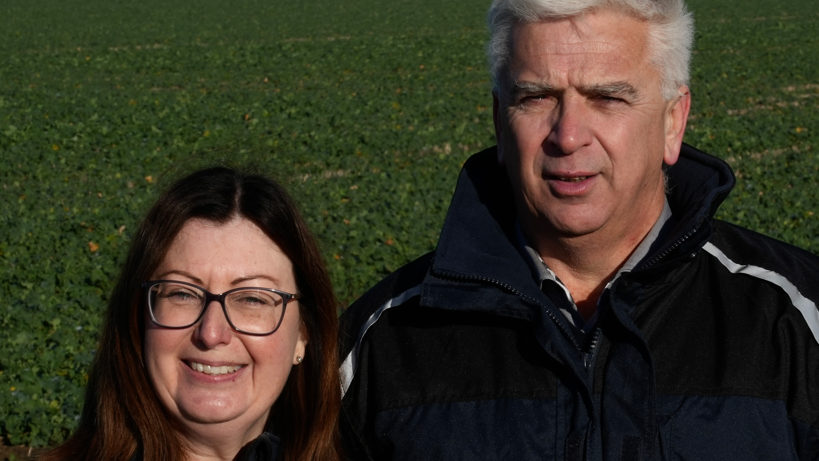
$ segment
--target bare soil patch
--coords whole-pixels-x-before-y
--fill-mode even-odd
[[[15,460],[27,460],[44,453],[47,449],[39,448],[35,448],[24,446],[25,445],[13,446],[7,445],[4,439],[0,438],[0,460],[4,461]]]

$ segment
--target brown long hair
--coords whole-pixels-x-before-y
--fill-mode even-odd
[[[304,361],[293,368],[268,420],[268,429],[280,437],[285,460],[339,460],[340,454],[337,420],[340,404],[340,390],[336,344],[338,323],[334,293],[318,247],[292,199],[280,185],[265,177],[217,166],[195,172],[174,183],[151,208],[135,235],[123,270],[111,297],[98,348],[91,368],[79,427],[66,442],[38,459],[43,460],[124,460],[140,453],[143,460],[186,459],[186,450],[179,436],[179,422],[166,411],[149,382],[143,358],[144,318],[141,285],[159,266],[178,232],[190,219],[201,219],[224,224],[237,216],[251,220],[286,253],[293,263],[298,289],[302,296],[299,302],[300,314],[307,328],[309,340]]]

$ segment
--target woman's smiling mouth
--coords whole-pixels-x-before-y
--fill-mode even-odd
[[[243,367],[245,365],[229,366],[215,366],[205,365],[195,362],[191,361],[187,364],[192,370],[211,375],[220,375],[225,374],[234,373]]]

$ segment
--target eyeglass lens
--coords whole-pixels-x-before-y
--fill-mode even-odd
[[[225,306],[228,318],[235,328],[249,333],[265,334],[274,331],[281,319],[285,303],[283,298],[278,293],[252,288],[230,292],[225,298]],[[156,322],[164,327],[186,327],[196,322],[205,307],[206,295],[204,291],[192,285],[168,283],[159,283],[151,287],[149,294],[149,306]]]

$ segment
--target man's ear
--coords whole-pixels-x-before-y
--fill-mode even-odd
[[[679,87],[676,100],[669,101],[665,117],[665,140],[664,163],[668,165],[672,165],[676,163],[678,159],[690,109],[691,99],[690,91],[688,86],[684,85]]]
[[[502,143],[501,140],[501,136],[503,124],[500,118],[501,117],[500,110],[500,103],[498,94],[496,89],[492,91],[493,99],[493,120],[495,131],[497,150],[497,159],[499,164],[503,165],[505,162]]]

